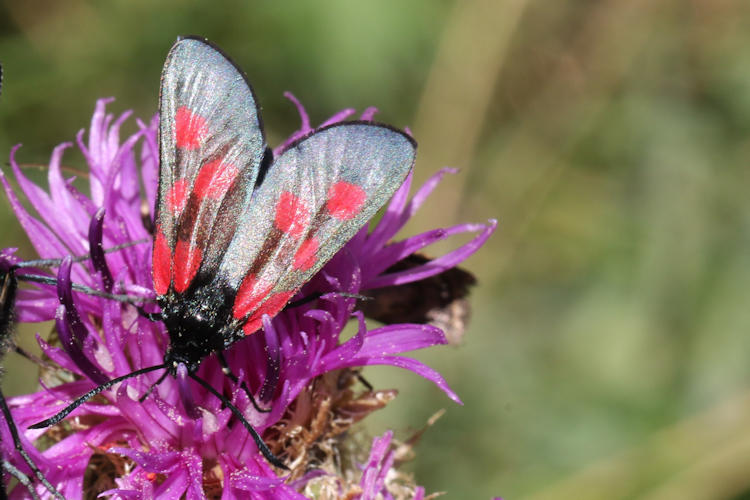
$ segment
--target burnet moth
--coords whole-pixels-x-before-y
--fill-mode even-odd
[[[161,369],[178,379],[183,384],[192,379],[221,400],[248,430],[268,462],[286,469],[236,407],[196,373],[203,359],[222,350],[260,329],[263,316],[274,317],[318,270],[381,208],[402,183],[415,161],[416,143],[409,135],[385,125],[354,121],[329,125],[293,142],[275,159],[266,143],[256,98],[243,72],[219,49],[201,37],[179,38],[169,52],[162,73],[159,112],[160,169],[152,260],[153,285],[161,311],[154,318],[164,322],[171,340],[162,364],[143,368],[100,385],[51,418],[31,427],[40,428],[55,424],[88,399],[126,379]]]

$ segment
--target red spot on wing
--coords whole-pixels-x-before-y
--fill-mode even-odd
[[[225,163],[221,160],[215,160],[202,166],[195,181],[193,192],[201,199],[206,197],[216,200],[222,198],[229,188],[237,175],[239,171],[233,164]]]
[[[318,240],[314,237],[304,241],[295,254],[293,264],[294,269],[306,271],[313,267],[316,261],[316,256],[319,246]]]
[[[202,254],[200,248],[190,245],[190,243],[179,239],[175,247],[174,258],[174,285],[176,293],[182,293],[187,289],[198,270],[201,264]]]
[[[256,332],[261,328],[262,324],[262,320],[259,318],[254,318],[254,317],[247,321],[243,327],[243,330],[246,336]]]
[[[177,147],[190,150],[197,149],[200,147],[202,140],[208,133],[208,129],[204,118],[192,112],[189,108],[183,106],[177,109],[175,117],[175,125],[176,143]]]
[[[267,297],[274,285],[263,280],[259,280],[255,274],[248,274],[243,280],[238,290],[233,306],[233,314],[235,319],[242,319],[255,309],[262,300]]]
[[[154,289],[158,295],[165,295],[168,291],[171,280],[171,251],[164,235],[160,227],[157,227],[154,242],[152,257],[152,274]]]
[[[356,216],[361,210],[366,199],[366,192],[361,187],[351,183],[339,181],[328,189],[326,207],[328,212],[334,217],[340,220],[348,220]]]
[[[184,210],[187,200],[187,179],[181,178],[176,181],[167,193],[166,198],[167,206],[174,215],[180,214]]]
[[[310,211],[305,202],[290,192],[284,191],[281,195],[276,205],[274,222],[276,227],[280,230],[296,238],[302,235],[305,230],[310,226]]]
[[[288,292],[281,292],[271,295],[261,306],[257,311],[253,313],[243,327],[243,330],[247,336],[260,329],[262,325],[262,319],[263,313],[273,317],[280,312],[296,292],[297,291],[290,291]]]

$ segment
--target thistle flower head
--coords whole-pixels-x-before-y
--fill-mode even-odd
[[[10,399],[14,418],[30,442],[46,436],[50,447],[33,455],[39,467],[66,498],[88,498],[104,492],[112,498],[303,498],[327,480],[340,493],[352,493],[351,498],[424,498],[423,488],[401,484],[397,494],[389,475],[394,466],[390,432],[374,440],[369,453],[355,458],[353,467],[342,459],[345,430],[395,397],[395,391],[357,390],[355,368],[380,364],[405,368],[431,381],[456,402],[460,400],[437,371],[401,353],[447,342],[441,329],[425,324],[392,324],[370,329],[351,294],[367,294],[367,290],[415,282],[452,268],[476,251],[492,233],[496,223],[462,224],[399,240],[394,238],[449,169],[442,170],[409,198],[411,177],[398,189],[380,221],[362,229],[299,293],[298,298],[322,293],[319,299],[263,319],[263,329],[223,352],[232,370],[269,412],[257,412],[242,389],[225,375],[215,355],[204,360],[197,374],[232,401],[291,472],[274,469],[262,456],[250,435],[220,400],[191,380],[169,377],[154,387],[162,372],[149,373],[121,383],[79,407],[68,419],[50,429],[26,430],[102,382],[163,361],[169,339],[163,323],[148,321],[134,305],[72,291],[72,282],[99,290],[153,300],[150,226],[156,198],[158,171],[157,119],[138,123],[138,131],[121,141],[120,128],[131,113],[114,116],[105,112],[110,99],[98,100],[88,135],[81,129],[75,143],[88,166],[89,193],[83,193],[61,171],[63,152],[75,144],[63,143],[54,150],[49,164],[47,192],[24,176],[16,159],[18,147],[12,150],[10,164],[19,194],[1,172],[0,180],[12,208],[40,257],[53,258],[91,253],[92,259],[81,262],[64,261],[57,269],[57,286],[42,285],[18,291],[15,319],[22,322],[55,320],[57,340],[37,339],[45,355],[58,369],[46,372],[40,392]],[[395,271],[393,266],[428,245],[460,233],[476,233],[472,240],[451,252],[417,266]],[[277,148],[277,153],[312,128],[303,107],[291,96],[301,113],[302,127]],[[21,468],[6,434],[2,434],[3,454]],[[341,337],[343,329],[352,319],[357,327],[350,338]],[[10,265],[15,257],[9,250],[0,255],[1,266]],[[342,120],[354,113],[346,109],[322,125]],[[12,493],[17,499],[29,494],[19,487]],[[375,109],[368,109],[360,118],[371,119]],[[101,249],[123,248],[104,254]],[[19,199],[22,193],[31,211]]]

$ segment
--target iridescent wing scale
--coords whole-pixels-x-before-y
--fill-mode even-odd
[[[160,170],[153,257],[153,277],[155,290],[160,297],[172,293],[183,294],[189,288],[198,272],[213,275],[235,231],[239,214],[248,206],[265,147],[265,140],[254,94],[243,73],[220,50],[204,40],[196,38],[183,38],[174,44],[167,58],[162,75],[160,102]]]
[[[389,127],[365,122],[347,122],[322,129],[297,142],[283,152],[270,167],[265,179],[253,195],[251,209],[243,213],[234,236],[220,265],[216,286],[228,286],[236,291],[232,316],[242,324],[246,335],[260,328],[262,314],[274,316],[296,292],[315,273],[381,208],[403,181],[415,160],[416,144],[410,136]]]

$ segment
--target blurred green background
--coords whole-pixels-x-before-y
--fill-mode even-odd
[[[410,467],[429,492],[448,491],[448,498],[565,498],[750,499],[750,301],[745,294],[750,280],[750,33],[750,2],[723,0],[476,0],[217,2],[121,0],[115,1],[11,1],[0,5],[0,58],[5,68],[4,96],[0,102],[0,156],[6,157],[11,145],[23,141],[19,161],[44,164],[55,146],[88,125],[96,97],[115,96],[110,113],[131,109],[143,119],[155,113],[160,71],[166,52],[178,34],[200,34],[216,42],[246,70],[261,102],[270,143],[276,143],[298,127],[297,113],[281,94],[288,89],[303,101],[316,124],[343,107],[379,106],[380,120],[412,129],[420,145],[416,176],[419,182],[444,165],[461,167],[461,174],[447,179],[406,233],[464,221],[500,220],[498,231],[483,250],[465,264],[481,280],[473,295],[474,317],[462,347],[433,349],[418,356],[441,371],[466,404],[455,406],[431,384],[394,368],[369,370],[365,375],[378,387],[399,387],[402,395],[369,423],[374,434],[392,426],[403,439],[443,406],[449,411],[424,436]],[[5,386],[12,393],[30,389],[34,367],[11,357]],[[28,244],[2,201],[2,246]],[[65,164],[81,167],[80,155],[68,154]],[[33,331],[24,330],[22,343],[29,345]]]

